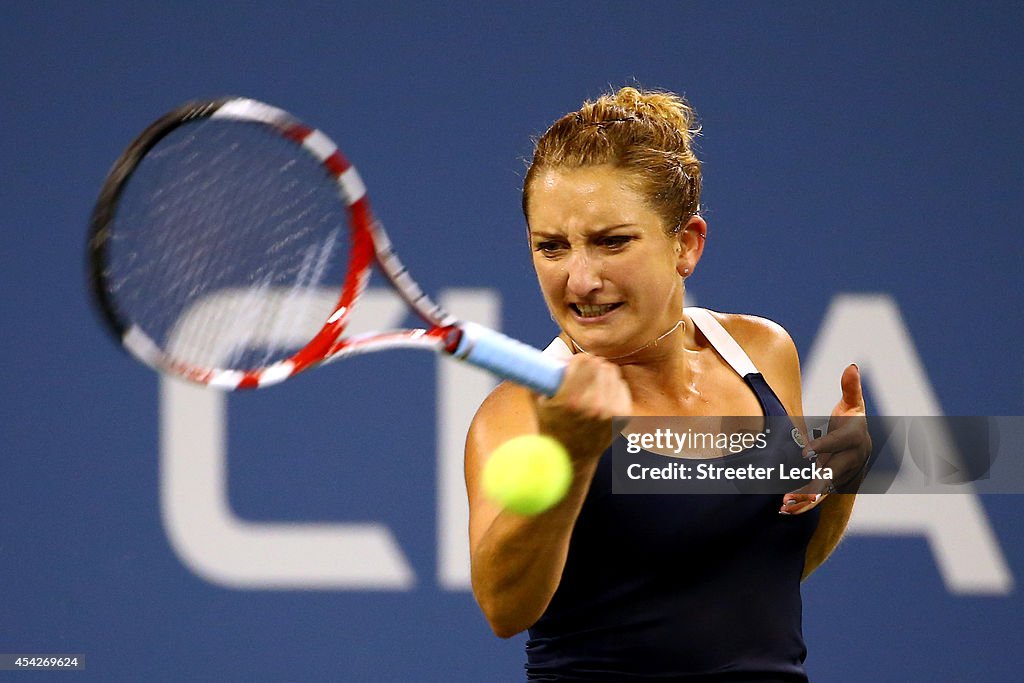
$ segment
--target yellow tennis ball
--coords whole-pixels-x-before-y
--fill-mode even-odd
[[[492,452],[483,469],[482,482],[484,492],[493,501],[508,510],[523,515],[536,515],[556,505],[565,495],[569,488],[572,478],[572,467],[567,451],[561,443],[552,437],[541,435],[524,435],[508,440]]]

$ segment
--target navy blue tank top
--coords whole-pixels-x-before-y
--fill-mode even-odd
[[[531,681],[806,681],[800,585],[808,543],[818,524],[819,510],[792,516],[778,514],[783,498],[776,494],[632,495],[612,493],[612,449],[602,457],[572,534],[562,580],[545,613],[529,630],[526,671]],[[777,461],[801,463],[801,450],[787,430],[772,429],[767,448],[757,450]],[[787,416],[780,400],[758,372],[743,377],[757,397],[766,416]],[[754,451],[725,456],[738,462]]]

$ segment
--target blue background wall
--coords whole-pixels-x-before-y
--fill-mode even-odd
[[[845,358],[863,363],[870,396],[886,405],[919,406],[923,385],[945,414],[1010,415],[1024,413],[1020,271],[1024,242],[1020,233],[1024,60],[1018,46],[1024,11],[1019,3],[573,3],[457,4],[415,3],[241,3],[19,2],[0,8],[0,200],[4,367],[0,385],[0,652],[85,652],[90,679],[513,680],[521,676],[522,641],[493,638],[466,588],[438,578],[438,436],[446,418],[436,410],[436,360],[407,353],[334,365],[271,391],[229,398],[227,495],[233,516],[245,523],[374,522],[388,526],[415,579],[403,590],[243,588],[196,573],[171,540],[163,507],[159,379],[118,352],[92,316],[83,284],[83,238],[92,202],[109,165],[144,124],[186,99],[231,93],[281,105],[336,137],[363,172],[378,210],[409,266],[428,291],[467,289],[500,300],[500,325],[531,343],[544,344],[553,331],[532,278],[519,209],[519,187],[531,138],[559,115],[611,86],[633,83],[685,92],[702,114],[709,241],[692,288],[702,306],[765,315],[786,324],[806,359],[817,351],[836,301],[883,301],[897,312],[924,375],[874,372],[891,348],[872,348],[871,320],[851,336]],[[1024,543],[1019,496],[988,496],[966,526],[955,515],[924,536],[868,500],[845,546],[805,586],[808,669],[819,681],[1009,679],[1019,673]],[[951,582],[942,567],[980,538],[988,555],[960,557],[962,583]],[[403,369],[404,383],[349,387]]]

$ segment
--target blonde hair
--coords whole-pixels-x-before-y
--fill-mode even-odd
[[[531,182],[540,170],[562,167],[573,168],[595,165],[610,164],[633,175],[651,207],[663,218],[668,233],[677,233],[690,217],[699,211],[701,187],[701,163],[693,150],[693,140],[700,131],[695,111],[684,98],[671,92],[638,90],[632,87],[624,87],[614,93],[602,95],[595,101],[586,101],[578,111],[569,113],[559,119],[537,140],[523,186],[523,210],[528,220],[527,208]]]

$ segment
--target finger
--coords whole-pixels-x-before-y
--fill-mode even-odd
[[[827,478],[819,481],[827,481],[827,486],[818,488],[824,493],[834,492],[836,488],[848,485],[852,481],[861,476],[866,467],[866,454],[859,448],[831,453],[822,453],[814,462],[822,476]]]
[[[792,492],[785,494],[779,513],[785,515],[795,515],[807,512],[823,502],[835,489],[830,479],[812,482]]]
[[[831,430],[826,434],[808,442],[803,451],[804,458],[812,458],[827,453],[836,453],[848,450],[856,450],[864,443],[865,437],[866,422],[862,416],[850,419],[846,419],[840,422],[838,427]]]
[[[821,494],[826,494],[834,491],[833,481],[830,479],[815,479],[793,491],[786,493],[783,497],[783,504],[785,505],[791,500],[799,502],[805,502],[813,500]]]
[[[820,494],[807,501],[801,502],[788,506],[784,506],[779,512],[779,514],[788,516],[805,514],[823,503],[827,499],[829,494]]]
[[[599,368],[597,379],[592,385],[593,400],[600,402],[606,412],[605,417],[610,418],[626,416],[632,413],[632,402],[629,390],[621,376],[621,370],[616,366],[606,363]]]
[[[840,403],[844,405],[847,409],[865,411],[865,403],[862,388],[859,367],[852,363],[844,370],[841,380],[842,398]]]
[[[578,355],[571,360],[563,385],[556,397],[560,399],[572,410],[590,418],[609,420],[616,416],[629,415],[632,411],[632,402],[628,388],[621,376],[621,370],[615,365],[596,357]]]
[[[813,503],[817,494],[807,493],[798,493],[793,492],[786,494],[783,498],[780,512],[788,513],[793,510],[798,508],[794,507],[807,503]]]

